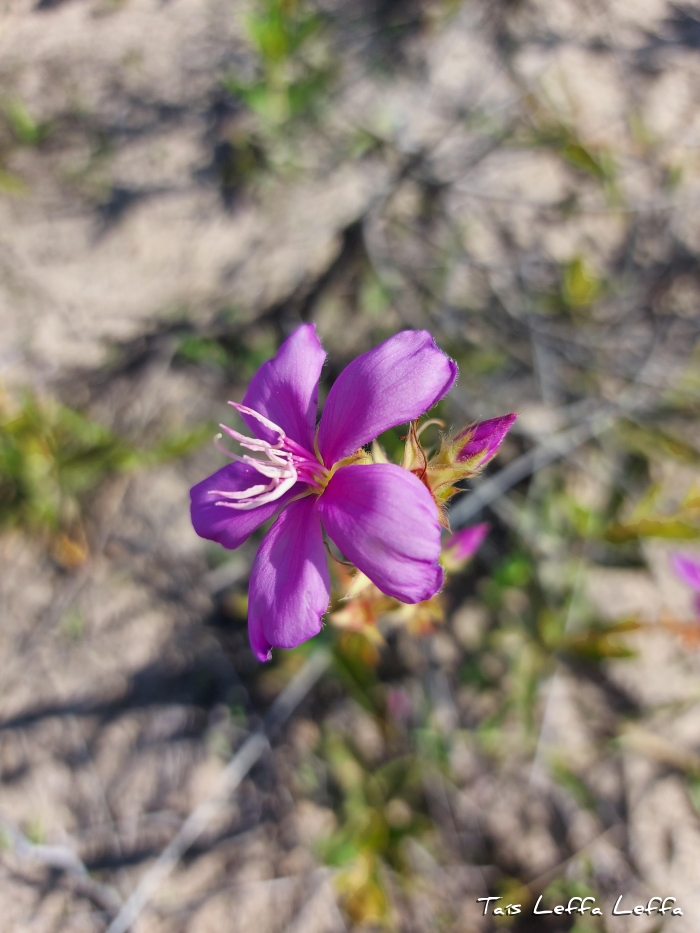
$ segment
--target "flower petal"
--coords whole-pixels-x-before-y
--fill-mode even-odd
[[[700,592],[700,558],[694,558],[690,556],[677,553],[672,558],[672,565],[675,572],[687,585]]]
[[[252,379],[243,401],[244,405],[253,409],[278,426],[290,437],[313,453],[318,395],[318,383],[325,355],[312,323],[300,326],[285,340],[274,358],[263,364]],[[263,426],[256,419],[243,415],[245,421],[256,436],[273,443],[277,442],[277,436]]]
[[[271,647],[291,648],[319,633],[330,596],[330,580],[321,526],[317,510],[317,500],[314,495],[288,504],[264,537],[253,564],[250,579],[248,625],[251,645],[257,657],[262,661],[269,659]]]
[[[440,531],[437,508],[428,490],[415,475],[393,464],[371,464],[342,466],[333,476],[318,501],[318,509],[328,534],[345,555],[384,593],[407,603],[415,603],[432,597],[443,583],[443,572],[438,563],[440,552]]]
[[[340,375],[331,389],[323,412],[318,437],[319,450],[327,467],[351,454],[389,428],[416,419],[443,397],[454,383],[457,373],[457,365],[439,349],[428,331],[404,331],[393,336],[375,348],[353,360]]]
[[[194,529],[199,536],[215,541],[230,549],[237,548],[261,525],[270,518],[292,498],[307,488],[306,484],[298,483],[277,500],[248,511],[242,511],[215,504],[219,501],[223,501],[223,497],[211,493],[215,491],[239,492],[255,485],[269,483],[269,479],[249,465],[236,462],[225,466],[196,485],[191,490],[191,518]]]

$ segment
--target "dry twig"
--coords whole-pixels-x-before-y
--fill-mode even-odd
[[[34,843],[23,834],[16,825],[2,816],[0,820],[0,829],[5,837],[13,854],[21,861],[38,863],[63,873],[71,879],[76,889],[103,909],[111,916],[117,913],[121,905],[121,899],[113,888],[98,883],[91,878],[85,865],[73,849],[63,845],[50,845]]]
[[[106,933],[126,933],[149,902],[161,884],[172,871],[180,859],[204,831],[222,805],[238,787],[251,769],[269,747],[269,740],[289,717],[327,669],[330,662],[330,653],[323,649],[315,651],[275,701],[260,727],[252,733],[232,758],[220,778],[211,794],[193,810],[176,835],[156,860],[110,925]]]

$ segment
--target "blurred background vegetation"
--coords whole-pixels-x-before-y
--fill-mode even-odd
[[[692,5],[534,0],[172,0],[42,0],[33,7],[11,2],[0,15],[0,568],[2,703],[0,722],[2,931],[232,931],[623,931],[610,909],[620,894],[632,905],[659,894],[677,896],[684,918],[639,918],[639,931],[697,930],[700,841],[700,621],[691,591],[670,568],[673,553],[700,554],[700,322],[699,9]],[[514,410],[520,415],[495,461],[451,505],[453,529],[488,521],[489,536],[432,603],[404,608],[370,590],[351,604],[340,601],[350,581],[339,563],[329,621],[319,638],[260,666],[246,642],[247,578],[261,532],[235,553],[197,539],[189,524],[188,487],[222,464],[210,438],[260,365],[302,321],[314,321],[329,354],[321,396],[350,359],[403,328],[427,328],[460,366],[459,384],[432,414],[455,428]],[[604,916],[531,915],[538,896],[549,906],[592,895]],[[231,783],[261,722],[271,738]],[[402,429],[379,439],[390,457],[400,460]],[[321,679],[304,679],[321,657]],[[501,896],[484,917],[484,896]]]

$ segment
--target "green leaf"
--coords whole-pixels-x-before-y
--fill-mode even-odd
[[[550,766],[553,776],[560,785],[569,791],[581,807],[594,811],[596,810],[597,804],[595,797],[583,780],[576,775],[567,764],[561,761],[553,761]]]
[[[296,116],[310,109],[326,86],[329,76],[326,71],[319,70],[305,79],[289,85],[288,90],[289,112],[291,116]]]
[[[651,458],[657,459],[661,456],[668,456],[680,462],[695,466],[700,466],[700,451],[693,445],[660,429],[653,426],[645,427],[627,422],[622,422],[620,426],[619,437],[631,450],[636,450]]]
[[[211,439],[216,430],[216,425],[208,423],[203,423],[191,429],[187,429],[171,433],[147,451],[140,455],[139,460],[150,465],[180,459],[198,448]]]
[[[696,812],[700,814],[700,776],[689,776],[687,780],[687,787],[690,800]]]
[[[609,158],[601,152],[591,151],[580,143],[573,141],[565,145],[561,150],[563,157],[573,166],[601,180],[606,180],[610,178],[612,173],[612,168]]]
[[[177,356],[195,364],[212,364],[223,368],[227,365],[228,355],[218,340],[190,335],[186,335],[181,341],[177,351]]]
[[[505,558],[493,573],[493,580],[502,587],[522,587],[527,585],[530,581],[532,577],[532,567],[529,558],[523,554],[514,554]]]
[[[317,845],[317,850],[320,858],[327,864],[335,867],[339,867],[351,863],[357,856],[359,851],[356,845],[349,839],[344,831],[340,831],[329,839],[321,841]]]
[[[14,98],[6,103],[3,108],[13,134],[19,143],[29,146],[36,146],[48,135],[49,129],[48,124],[42,124],[35,120],[22,101],[18,98]]]
[[[570,306],[579,308],[591,305],[600,294],[602,286],[600,280],[595,277],[586,266],[582,258],[577,257],[567,265],[564,272],[563,295],[565,302]]]
[[[28,393],[18,404],[0,395],[0,524],[23,528],[30,532],[55,532],[80,520],[80,501],[108,476],[142,466],[182,457],[210,437],[214,426],[207,424],[170,434],[147,450],[140,450],[108,428],[53,400],[40,400]]]
[[[689,523],[676,519],[642,519],[634,523],[628,524],[616,523],[606,531],[604,535],[605,539],[614,544],[622,544],[636,539],[653,537],[669,539],[686,540],[692,540],[700,537],[700,528]]]

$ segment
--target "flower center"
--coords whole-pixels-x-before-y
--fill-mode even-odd
[[[222,435],[216,435],[215,444],[220,451],[233,460],[250,466],[270,481],[266,484],[260,483],[239,491],[210,490],[209,495],[217,497],[216,505],[239,510],[250,510],[280,498],[298,482],[306,483],[313,487],[312,491],[320,494],[328,483],[329,472],[318,458],[286,435],[283,429],[252,409],[237,403],[229,402],[236,410],[255,419],[277,437],[274,442],[246,436],[222,424],[221,428],[242,447],[263,455],[262,458],[245,455],[241,456],[231,452],[220,443]]]

